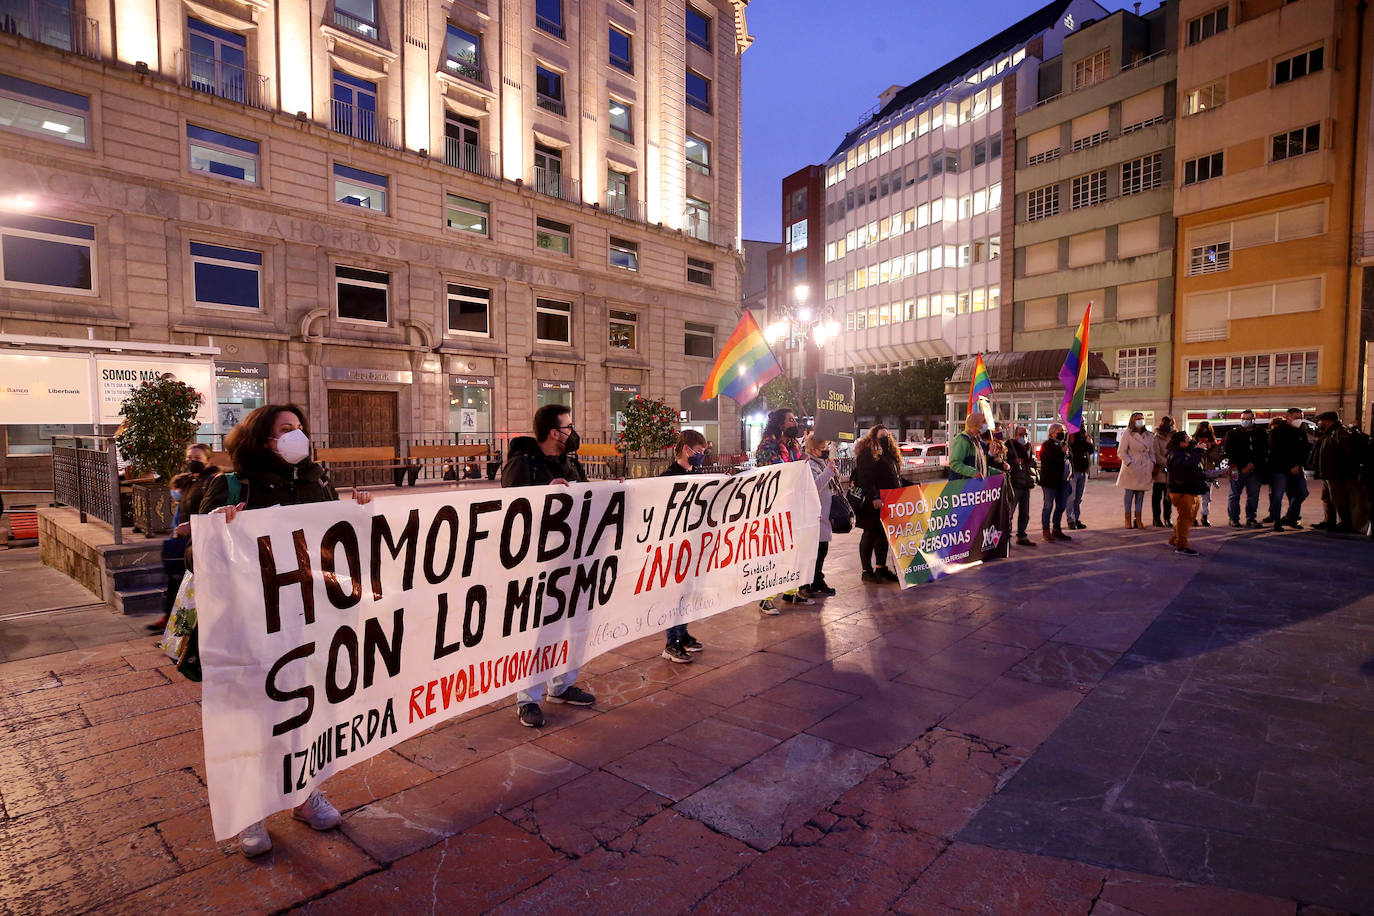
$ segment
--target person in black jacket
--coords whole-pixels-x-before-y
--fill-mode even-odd
[[[1286,413],[1287,425],[1277,425],[1271,429],[1268,446],[1270,482],[1270,514],[1275,531],[1281,531],[1283,527],[1301,528],[1300,518],[1301,506],[1309,493],[1304,470],[1310,451],[1310,444],[1303,426],[1303,412],[1298,408],[1290,408]],[[1282,512],[1282,500],[1286,493],[1290,502],[1286,516]]]
[[[660,476],[674,476],[696,473],[704,461],[707,442],[704,436],[696,430],[683,429],[674,450],[674,460],[668,464]],[[676,663],[691,663],[694,659],[693,653],[701,652],[705,646],[689,634],[686,624],[680,624],[668,628],[665,634],[666,642],[662,657]]]
[[[213,451],[209,444],[195,443],[187,447],[183,472],[172,479],[172,498],[177,503],[176,518],[177,522],[170,537],[164,541],[161,549],[163,569],[168,579],[164,599],[164,614],[160,620],[147,626],[148,630],[159,634],[164,631],[187,568],[184,559],[190,536],[190,516],[198,513],[200,504],[209,485],[220,472],[220,468],[211,463]]]
[[[1029,521],[1031,492],[1037,481],[1037,463],[1030,445],[1027,427],[1017,426],[1014,431],[1014,438],[1007,444],[1006,453],[1007,472],[1015,503],[1017,531],[1016,530],[1017,545],[1034,547],[1035,543],[1028,536],[1027,529]]]
[[[1257,516],[1260,492],[1266,470],[1267,450],[1267,437],[1264,430],[1255,427],[1255,416],[1252,410],[1242,410],[1240,426],[1229,431],[1225,438],[1223,447],[1230,466],[1230,494],[1228,504],[1228,514],[1230,527],[1241,527],[1240,516],[1240,497],[1243,490],[1246,496],[1245,511],[1245,528],[1260,528]]]
[[[888,548],[887,538],[881,522],[881,490],[901,488],[902,484],[899,474],[900,456],[887,428],[879,424],[871,428],[855,445],[855,464],[852,474],[852,487],[860,493],[861,499],[856,511],[856,525],[864,530],[860,542],[860,557],[863,570],[861,577],[863,582],[870,584],[899,581],[898,577],[887,568]]]
[[[1087,527],[1081,520],[1081,504],[1092,459],[1097,447],[1087,430],[1081,429],[1070,435],[1068,442],[1068,454],[1071,470],[1070,486],[1071,491],[1066,513],[1069,528],[1081,530]]]
[[[1204,451],[1181,430],[1171,435],[1168,445],[1166,464],[1171,503],[1174,507],[1174,532],[1168,541],[1178,554],[1186,556],[1197,556],[1198,552],[1189,546],[1188,534],[1197,513],[1201,497],[1209,485],[1203,469]]]
[[[1065,447],[1064,427],[1058,423],[1052,423],[1048,431],[1048,439],[1041,445],[1040,460],[1040,484],[1043,496],[1042,513],[1042,539],[1047,542],[1058,540],[1068,541],[1073,539],[1062,531],[1061,522],[1071,494],[1071,485],[1068,459]]]
[[[572,482],[586,482],[586,476],[575,453],[580,443],[570,409],[563,405],[552,404],[539,407],[534,416],[534,437],[518,437],[510,443],[510,455],[501,473],[502,487],[566,485]],[[523,726],[542,727],[545,721],[540,705],[548,687],[548,702],[590,707],[595,701],[593,694],[574,686],[580,669],[574,668],[545,682],[517,692],[517,716]]]
[[[309,460],[311,449],[305,412],[294,404],[258,407],[229,433],[225,441],[239,489],[238,503],[229,505],[229,480],[221,473],[211,481],[198,506],[199,513],[223,513],[230,524],[240,510],[338,500],[338,496],[321,467]],[[340,814],[317,788],[301,805],[293,809],[293,816],[317,830],[331,829],[340,823]],[[245,856],[253,857],[271,851],[272,843],[263,820],[240,832],[240,848]],[[362,505],[372,500],[371,493],[359,491],[354,498]]]

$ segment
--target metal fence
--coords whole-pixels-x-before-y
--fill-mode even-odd
[[[97,60],[101,58],[97,20],[75,13],[67,3],[62,5],[36,0],[0,0],[0,32],[15,34],[54,47]]]
[[[53,500],[55,504],[73,507],[79,511],[81,522],[86,523],[90,515],[110,525],[116,545],[122,543],[122,524],[120,499],[118,462],[114,438],[108,437],[54,436],[52,452],[53,470]],[[63,440],[70,444],[58,444]]]

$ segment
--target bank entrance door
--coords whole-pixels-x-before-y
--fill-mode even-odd
[[[350,448],[384,446],[394,449],[399,443],[397,396],[395,392],[332,389],[328,391],[329,446]],[[336,486],[353,486],[389,483],[393,481],[393,472],[388,468],[380,467],[376,469],[341,469],[331,471],[330,480]]]

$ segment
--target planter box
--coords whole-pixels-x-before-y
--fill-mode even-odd
[[[169,535],[172,529],[173,509],[170,488],[163,484],[132,484],[133,525],[143,532],[146,538]]]

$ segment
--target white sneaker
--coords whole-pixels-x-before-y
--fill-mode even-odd
[[[759,609],[761,614],[769,616],[775,616],[780,613],[771,599],[765,599],[759,602]]]
[[[265,854],[272,850],[272,842],[264,821],[259,821],[244,829],[239,835],[240,848],[243,855],[250,858]]]
[[[306,823],[316,830],[327,830],[335,827],[341,822],[341,816],[338,810],[325,798],[320,790],[316,789],[308,797],[306,801],[293,810],[293,816],[297,819]]]

